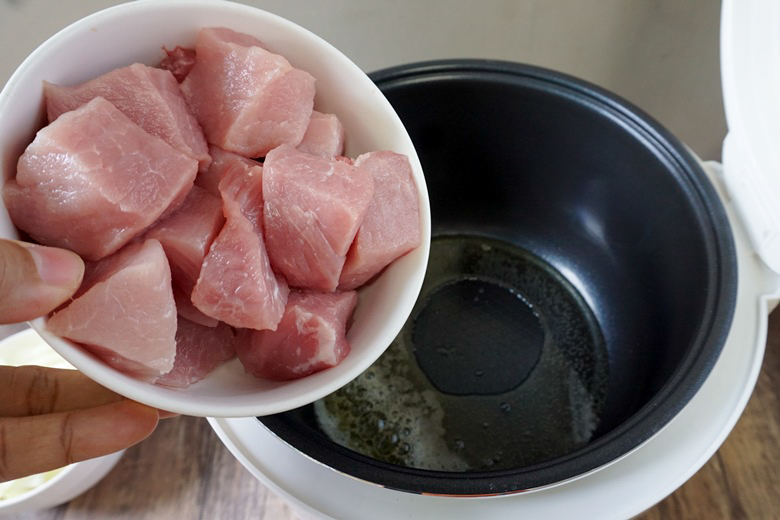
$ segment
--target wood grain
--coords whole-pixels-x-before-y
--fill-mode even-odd
[[[85,520],[100,519],[154,520],[163,519],[192,520],[228,519],[291,520],[296,517],[282,500],[252,477],[221,443],[206,421],[189,416],[164,420],[148,440],[130,449],[114,470],[94,488],[71,502],[57,508],[37,513],[9,516],[9,520]],[[688,482],[668,498],[638,517],[639,520],[767,520],[780,519],[780,370],[780,311],[771,316],[766,358],[754,393],[743,415],[732,433],[714,457]]]

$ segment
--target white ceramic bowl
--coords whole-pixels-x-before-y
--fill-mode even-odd
[[[41,476],[33,476],[10,483],[0,484],[8,487],[0,490],[0,517],[14,513],[30,512],[50,508],[69,501],[86,491],[97,483],[116,465],[125,452],[121,451],[116,453],[72,464],[53,472],[55,476],[45,479]],[[32,364],[57,368],[71,368],[68,363],[49,347],[33,329],[26,329],[0,341],[0,363],[14,366]],[[9,493],[12,485],[21,494]]]
[[[255,8],[224,1],[200,0],[180,0],[166,1],[142,0],[106,9],[76,22],[48,39],[21,64],[0,94],[0,171],[4,180],[14,175],[16,160],[44,122],[42,80],[70,86],[132,62],[157,64],[164,55],[162,47],[193,46],[198,28],[220,26],[257,36],[271,50],[284,55],[293,65],[308,71],[317,79],[315,105],[320,111],[336,113],[346,127],[348,157],[372,150],[389,149],[409,156],[420,195],[422,245],[390,266],[371,286],[362,289],[348,338],[353,349],[341,365],[292,382],[270,382],[249,376],[235,359],[188,389],[172,389],[141,382],[111,368],[76,345],[45,332],[43,318],[31,324],[57,352],[92,379],[122,395],[154,407],[188,415],[226,417],[265,415],[293,409],[318,399],[338,389],[366,369],[391,343],[410,313],[422,284],[427,263],[430,233],[429,202],[419,160],[407,132],[389,103],[366,75],[342,53],[317,36],[287,20]],[[18,234],[4,210],[0,216],[0,236],[16,238]]]

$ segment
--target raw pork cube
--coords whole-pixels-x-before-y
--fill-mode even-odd
[[[222,209],[222,201],[205,190],[194,185],[179,209],[167,218],[157,223],[146,233],[146,237],[160,241],[167,255],[171,268],[174,283],[186,293],[191,294],[199,275],[201,266],[210,246],[224,225],[225,220]]]
[[[159,65],[160,68],[170,71],[176,80],[180,83],[186,78],[195,62],[195,49],[184,48],[180,46],[176,46],[171,52],[165,48],[166,56]]]
[[[131,244],[116,254],[99,262],[87,264],[84,281],[77,297],[66,307],[54,313],[47,321],[46,328],[55,335],[80,343],[93,353],[117,369],[145,379],[154,379],[172,369],[176,352],[175,336],[177,328],[177,316],[172,292],[170,269],[163,249],[159,242],[154,239]]]
[[[243,163],[247,168],[262,167],[262,163],[231,152],[228,152],[214,145],[209,145],[209,152],[212,158],[212,162],[207,170],[199,173],[195,180],[195,184],[205,189],[218,197],[221,197],[219,186],[223,176],[228,168],[238,163]]]
[[[273,272],[268,258],[259,216],[262,210],[262,168],[252,168],[248,171],[239,164],[234,164],[225,174],[219,187],[223,197],[223,209],[227,222],[212,245],[203,263],[198,281],[192,294],[192,301],[197,309],[209,316],[236,327],[255,329],[275,329],[283,314],[289,291],[286,281]]]
[[[235,333],[232,328],[222,323],[212,328],[199,325],[179,316],[176,334],[176,355],[173,369],[159,378],[155,383],[160,385],[179,388],[186,388],[207,376],[226,361],[235,356]]]
[[[264,197],[264,223],[269,257],[275,270],[286,277],[292,287],[331,292],[336,289],[347,252],[364,217],[374,192],[374,180],[368,171],[339,160],[322,158],[302,152],[290,146],[281,146],[269,153],[264,163],[263,193]]]
[[[173,293],[177,311],[180,317],[184,318],[192,322],[208,327],[215,327],[219,324],[218,320],[204,314],[195,307],[191,300],[191,291],[186,292],[174,283],[173,288]]]
[[[343,126],[337,117],[333,114],[324,114],[314,110],[312,115],[302,141],[298,146],[299,150],[316,155],[329,158],[343,154],[344,149],[345,131]]]
[[[320,293],[291,291],[284,315],[276,331],[243,331],[249,335],[236,344],[237,356],[247,371],[255,376],[275,380],[286,380],[300,378],[338,364],[346,357],[350,350],[346,335],[347,324],[359,299],[355,291],[336,293]]]
[[[418,195],[411,168],[407,157],[390,151],[380,151],[364,154],[357,158],[355,165],[366,169],[373,175],[375,189],[373,199],[351,247],[341,274],[339,284],[339,290],[354,289],[364,284],[397,258],[419,246],[421,240]]]
[[[241,214],[250,221],[253,227],[260,233],[263,227],[262,218],[263,204],[264,204],[262,187],[263,177],[263,167],[257,162],[241,158],[233,153],[231,157],[226,158],[226,168],[222,175],[218,188],[224,201],[235,201],[240,208]]]
[[[208,142],[224,149],[251,158],[261,157],[276,146],[286,143],[296,146],[301,142],[311,116],[314,96],[314,78],[304,71],[293,68],[285,58],[264,49],[261,42],[250,36],[222,28],[206,28],[200,30],[196,42],[196,63],[180,87],[205,132]]]
[[[133,121],[149,133],[160,138],[182,153],[197,160],[202,171],[211,162],[203,132],[183,97],[175,77],[168,71],[136,63],[107,73],[78,86],[64,87],[45,82],[44,86],[49,122],[54,121],[63,113],[77,108],[98,96],[106,99]]]
[[[182,201],[192,186],[197,169],[197,162],[174,149],[163,141],[150,135],[103,98],[96,98],[83,106],[63,115],[39,132],[18,161],[17,176],[4,186],[4,199],[14,224],[42,244],[69,248],[89,260],[98,260],[116,251]]]
[[[198,281],[192,294],[192,301],[197,309],[207,315],[236,327],[259,329],[275,329],[281,317],[289,290],[284,279],[275,275],[271,269],[262,239],[247,219],[237,214],[239,210],[234,202],[226,202],[227,222],[215,241],[204,261]]]

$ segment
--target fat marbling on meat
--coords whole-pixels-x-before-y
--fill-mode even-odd
[[[4,185],[4,199],[14,224],[42,244],[70,249],[88,260],[97,260],[115,252],[165,214],[173,211],[184,199],[191,188],[197,171],[197,162],[176,150],[162,140],[149,134],[103,98],[98,97],[77,109],[62,115],[54,122],[40,130],[18,161],[17,176]]]

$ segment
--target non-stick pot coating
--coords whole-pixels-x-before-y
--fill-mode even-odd
[[[561,457],[514,470],[457,473],[417,470],[375,461],[332,443],[319,431],[310,407],[259,419],[292,446],[339,471],[395,489],[449,495],[500,494],[530,489],[570,479],[606,464],[641,444],[670,421],[697,391],[717,359],[731,323],[736,294],[736,260],[729,225],[718,196],[700,166],[678,140],[630,103],[582,81],[540,68],[495,61],[455,60],[407,65],[378,72],[371,75],[403,120],[420,155],[430,195],[434,234],[477,234],[514,243],[552,265],[578,289],[598,320],[608,351],[609,384],[600,424],[593,440],[585,447]]]

